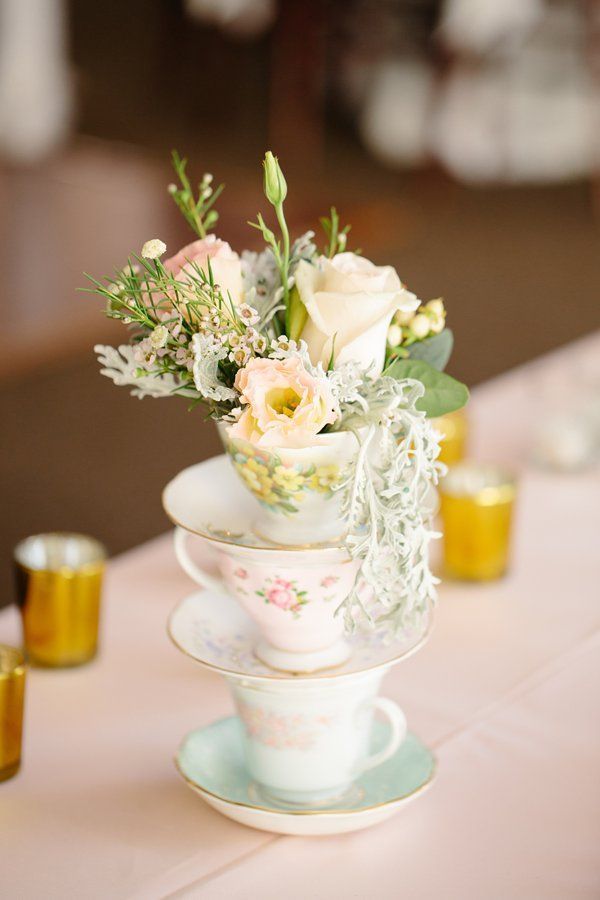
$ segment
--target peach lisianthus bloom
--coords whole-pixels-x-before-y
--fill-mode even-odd
[[[292,356],[282,360],[259,358],[253,358],[236,375],[235,386],[241,395],[241,402],[247,407],[237,422],[227,430],[232,439],[241,439],[262,447],[300,448],[310,446],[317,434],[327,425],[335,422],[339,414],[339,409],[328,381],[324,375],[319,377],[308,372],[300,358]]]
[[[235,305],[242,302],[244,295],[241,262],[238,255],[228,243],[211,234],[205,238],[193,242],[185,246],[176,254],[164,262],[164,268],[179,281],[184,282],[197,279],[196,266],[208,276],[208,259],[212,271],[214,283],[219,285],[224,298],[230,297]]]

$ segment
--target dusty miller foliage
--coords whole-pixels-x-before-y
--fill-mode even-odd
[[[121,345],[117,348],[105,345],[95,345],[94,350],[102,367],[99,372],[111,379],[117,386],[129,386],[133,388],[131,395],[141,399],[148,397],[156,398],[173,396],[177,394],[193,398],[197,396],[194,391],[188,391],[177,376],[170,374],[157,375],[144,372],[134,358],[134,347],[130,345]]]
[[[420,382],[410,380],[398,381],[384,376],[364,384],[353,400],[344,407],[340,427],[354,432],[360,448],[344,486],[344,512],[348,519],[347,547],[352,557],[362,562],[353,591],[342,605],[347,627],[352,628],[361,623],[384,625],[391,636],[421,627],[424,616],[435,599],[438,580],[432,575],[429,565],[429,542],[438,535],[431,528],[432,504],[432,489],[446,469],[438,460],[440,435],[415,404],[425,391]],[[346,372],[346,383],[352,380]]]

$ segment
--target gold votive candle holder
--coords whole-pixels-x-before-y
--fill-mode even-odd
[[[19,543],[15,550],[17,585],[17,600],[22,615],[24,643],[28,659],[37,666],[58,667],[78,666],[91,660],[97,652],[101,591],[106,555],[104,547],[95,539],[85,535],[70,533],[49,533],[32,536]]]
[[[21,760],[21,754],[25,681],[25,659],[22,651],[0,643],[0,782],[9,779],[19,771]]]
[[[463,409],[439,417],[433,420],[434,427],[443,437],[440,443],[440,449],[439,460],[447,465],[453,465],[463,460],[465,454],[468,424],[466,415]]]
[[[443,527],[443,549],[445,574],[458,579],[482,581],[497,579],[508,569],[511,527],[516,490],[516,481],[513,475],[500,467],[469,462],[464,462],[450,468],[440,485],[440,508]]]

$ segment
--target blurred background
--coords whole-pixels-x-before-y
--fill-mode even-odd
[[[0,470],[4,514],[0,531],[1,600],[10,600],[10,551],[19,537],[45,530],[78,530],[94,534],[116,553],[168,528],[160,503],[160,489],[178,470],[218,451],[216,432],[199,411],[187,414],[185,401],[136,400],[101,376],[92,349],[96,342],[119,342],[120,326],[103,318],[100,299],[77,291],[87,273],[107,275],[148,238],[161,237],[171,253],[192,239],[166,191],[171,148],[187,156],[197,181],[205,170],[226,183],[218,233],[238,250],[257,247],[256,233],[243,224],[264,208],[260,162],[267,147],[278,154],[289,183],[288,218],[296,234],[308,229],[333,204],[353,227],[351,244],[375,262],[394,264],[404,282],[423,299],[444,295],[457,346],[448,371],[472,386],[600,326],[598,230],[600,207],[600,8],[594,0],[185,0],[0,0],[0,305],[2,316]]]

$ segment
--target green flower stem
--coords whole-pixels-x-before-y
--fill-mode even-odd
[[[288,287],[289,274],[290,252],[290,241],[289,232],[283,210],[283,203],[278,203],[275,207],[276,216],[281,230],[283,241],[283,252],[280,256],[279,262],[283,289],[283,299],[285,306],[285,322],[286,336],[289,337],[290,321],[289,286]]]

